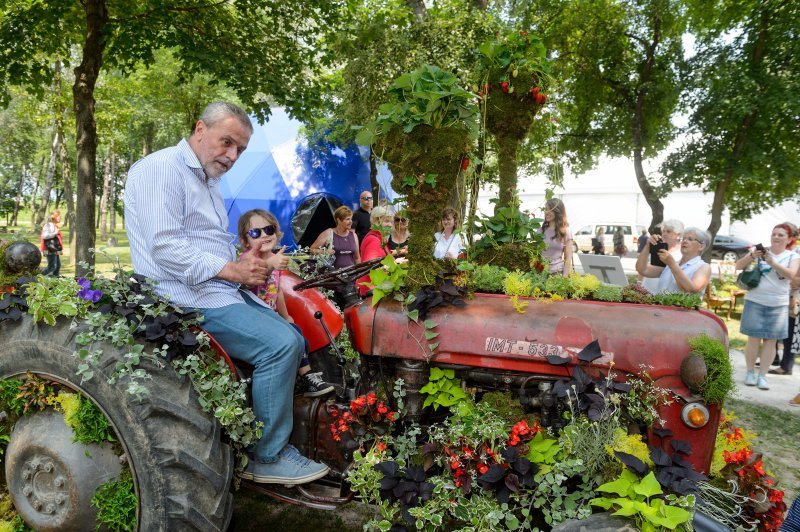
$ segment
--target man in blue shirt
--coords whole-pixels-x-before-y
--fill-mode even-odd
[[[262,438],[255,446],[243,478],[263,483],[298,484],[313,481],[326,475],[330,468],[304,457],[288,443],[292,428],[293,382],[304,348],[303,338],[295,329],[240,285],[261,285],[274,268],[284,269],[289,261],[281,252],[266,259],[256,251],[237,261],[234,245],[235,235],[227,232],[228,218],[219,188],[220,179],[233,165],[246,148],[253,130],[248,115],[235,105],[215,101],[204,110],[191,135],[176,146],[156,152],[136,162],[129,171],[125,191],[125,214],[134,271],[157,281],[156,291],[178,306],[197,309],[205,318],[203,326],[231,356],[254,366],[252,392],[255,415],[264,425]]]

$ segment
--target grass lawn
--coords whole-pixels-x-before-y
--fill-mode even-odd
[[[111,273],[117,261],[127,268],[131,268],[130,252],[127,235],[122,227],[118,225],[118,229],[101,242],[99,235],[96,242],[95,266],[98,273]],[[0,240],[14,240],[19,239],[21,235],[26,240],[38,246],[41,244],[38,234],[30,232],[30,222],[23,223],[19,226],[14,227],[0,226]],[[62,229],[62,235],[64,250],[61,258],[62,264],[60,272],[62,276],[72,276],[76,272],[72,260],[73,249],[69,245],[70,229]],[[116,246],[111,247],[107,246],[111,237],[117,238]],[[46,268],[47,262],[46,257],[42,257],[42,269]]]

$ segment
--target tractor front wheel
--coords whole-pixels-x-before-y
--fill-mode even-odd
[[[138,500],[137,523],[139,531],[174,530],[225,531],[232,515],[232,496],[229,489],[234,468],[230,446],[222,442],[220,425],[200,408],[197,394],[188,378],[180,376],[170,367],[160,368],[143,366],[153,378],[145,383],[150,393],[140,400],[127,393],[124,382],[111,385],[108,381],[123,354],[109,344],[99,346],[103,352],[101,364],[95,368],[93,379],[82,383],[76,373],[79,360],[73,356],[75,330],[71,330],[67,321],[61,319],[55,327],[35,324],[29,315],[16,323],[0,322],[0,380],[24,376],[28,372],[59,382],[81,393],[96,404],[113,425],[131,471]],[[32,460],[39,462],[46,458],[58,466],[60,451],[44,447],[28,460],[30,449],[18,459],[7,455],[6,476],[13,501],[29,498],[30,486],[24,482],[15,483],[14,479],[25,479],[31,475]],[[40,522],[38,513],[48,510],[46,505],[14,504],[27,522]],[[64,500],[58,505],[67,508],[71,505],[87,503],[79,490],[64,486],[59,492],[76,500]],[[79,477],[64,473],[62,482]],[[24,511],[35,512],[26,518]]]

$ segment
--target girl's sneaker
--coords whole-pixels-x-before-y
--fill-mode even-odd
[[[306,397],[316,397],[324,395],[334,391],[334,387],[321,379],[321,372],[312,373],[310,372],[299,377],[299,393]]]
[[[767,380],[765,376],[761,375],[759,375],[757,381],[757,387],[762,390],[767,390],[769,389],[769,385]]]
[[[744,381],[744,384],[748,386],[755,386],[756,384],[756,378],[754,370],[748,370]]]

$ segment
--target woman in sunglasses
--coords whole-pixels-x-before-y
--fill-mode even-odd
[[[400,212],[394,215],[394,223],[388,239],[387,244],[393,255],[407,252],[408,241],[410,236],[409,229],[409,221],[406,214]]]
[[[255,250],[260,250],[269,264],[274,268],[264,284],[250,287],[251,291],[255,294],[269,307],[302,333],[287,310],[283,294],[280,288],[280,277],[285,266],[278,258],[283,256],[284,246],[275,252],[282,236],[277,218],[272,213],[259,209],[254,209],[243,213],[238,222],[238,235],[240,244],[244,250],[243,255]],[[299,382],[297,387],[302,394],[307,397],[314,397],[324,395],[333,391],[333,387],[322,380],[321,373],[312,373],[308,357],[308,342],[306,342],[306,348],[298,370]]]

